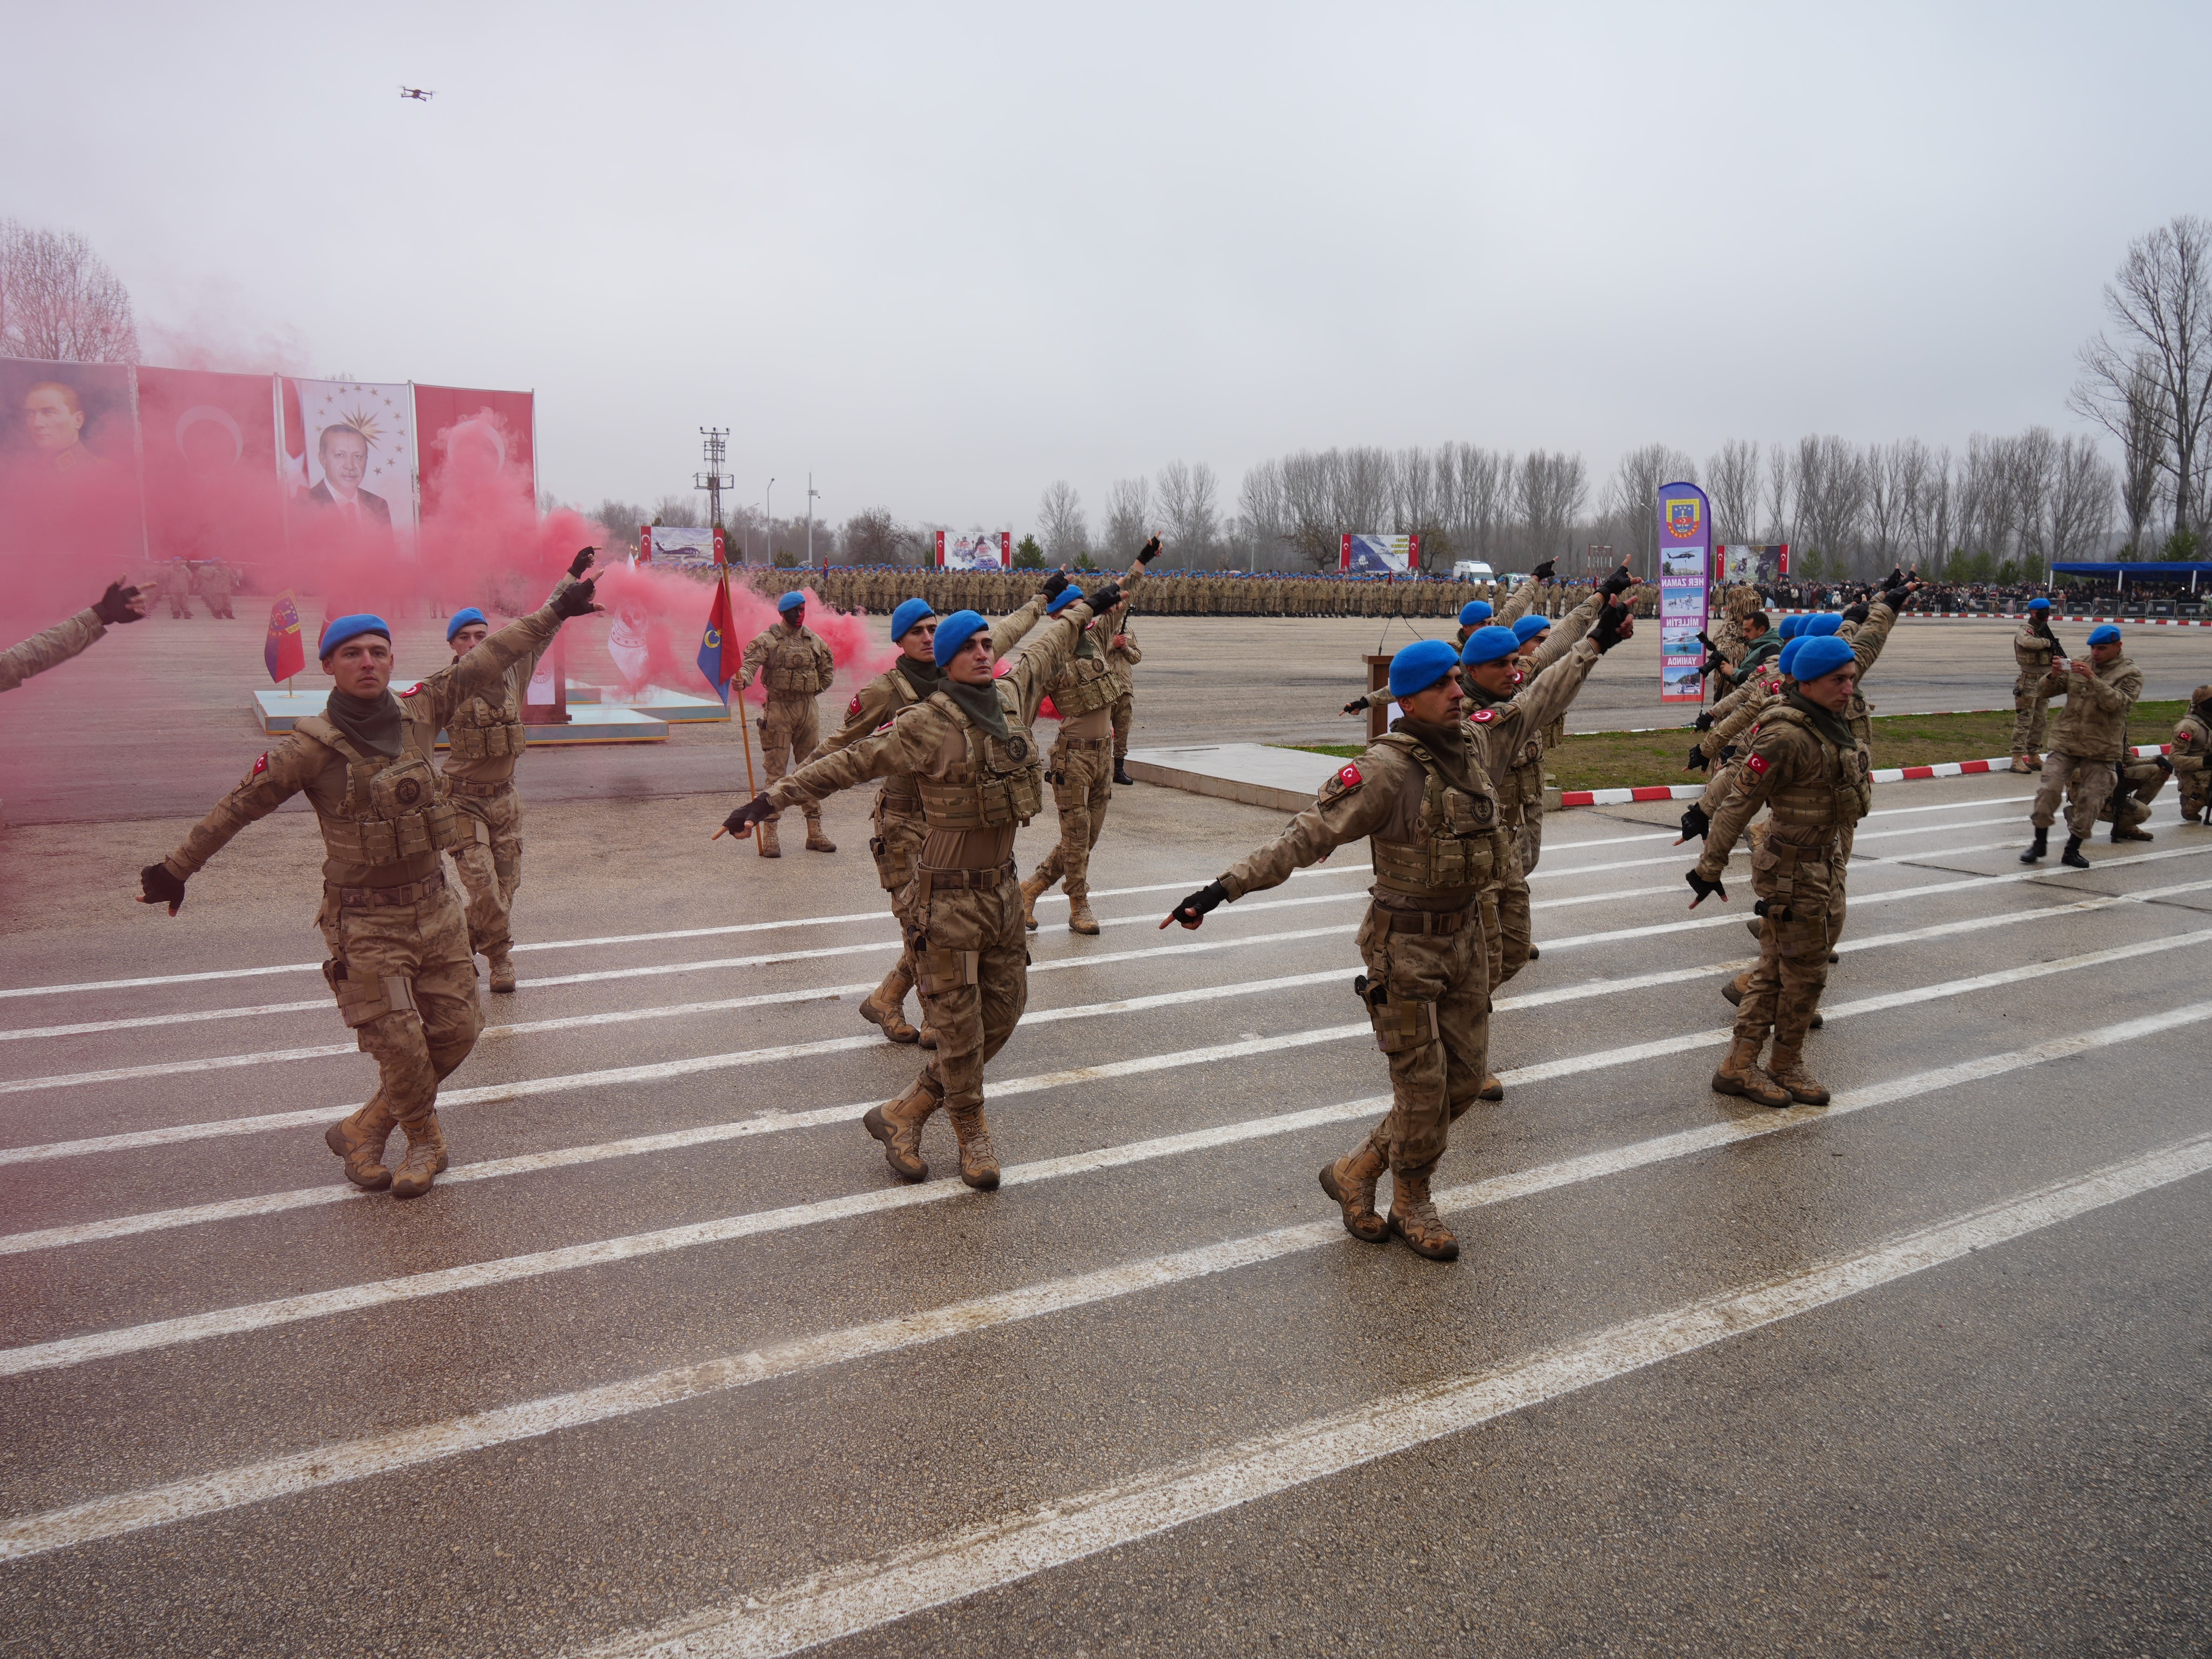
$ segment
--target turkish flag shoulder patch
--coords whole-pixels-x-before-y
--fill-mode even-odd
[[[860,695],[856,692],[850,702],[847,713],[848,720],[857,719],[862,712],[862,705]]]
[[[1746,761],[1747,769],[1754,774],[1762,776],[1769,770],[1769,764],[1765,757],[1754,752]]]
[[[423,688],[423,683],[418,682],[414,685],[398,695],[403,697],[412,697],[418,694]]]
[[[1475,724],[1486,724],[1493,722],[1498,717],[1495,708],[1486,707],[1474,712],[1470,718]]]
[[[1346,763],[1337,775],[1337,780],[1340,786],[1348,788],[1358,786],[1364,781],[1354,763]]]
[[[269,761],[267,751],[264,751],[257,759],[250,771],[249,777],[257,777],[265,773],[268,769]]]

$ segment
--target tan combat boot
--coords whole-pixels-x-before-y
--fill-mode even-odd
[[[448,1168],[447,1151],[434,1110],[420,1119],[399,1124],[407,1138],[406,1152],[392,1175],[391,1190],[395,1198],[408,1199],[429,1192],[436,1175]]]
[[[2150,842],[2155,839],[2153,834],[2138,827],[2121,827],[2116,823],[2110,837],[2114,844],[2127,842]]]
[[[1741,972],[1723,987],[1722,995],[1730,1005],[1739,1006],[1749,988],[1750,971],[1747,969]]]
[[[1455,1261],[1460,1253],[1457,1240],[1443,1221],[1430,1195],[1429,1169],[1418,1171],[1393,1171],[1394,1194],[1387,1227],[1418,1254],[1435,1261]]]
[[[890,1169],[902,1180],[916,1182],[926,1178],[929,1171],[920,1151],[921,1133],[927,1118],[941,1104],[941,1091],[927,1074],[923,1074],[902,1097],[869,1109],[861,1121],[866,1131],[884,1145]]]
[[[776,859],[781,856],[776,823],[772,820],[763,820],[757,826],[756,831],[758,839],[759,856]]]
[[[866,1021],[880,1028],[890,1041],[902,1044],[916,1042],[920,1033],[904,1019],[902,1007],[885,1008],[872,993],[859,1005],[860,1016]]]
[[[326,1130],[325,1141],[331,1151],[343,1159],[346,1179],[367,1191],[380,1191],[392,1185],[392,1173],[383,1163],[384,1149],[396,1121],[380,1090],[361,1109]]]
[[[836,845],[823,834],[820,817],[810,817],[805,820],[807,831],[805,842],[805,849],[819,853],[832,854],[837,850]]]
[[[1830,1103],[1831,1092],[1805,1071],[1798,1050],[1784,1048],[1778,1044],[1772,1051],[1766,1069],[1767,1075],[1796,1103],[1814,1105],[1825,1105]]]
[[[1476,1097],[1479,1100],[1492,1103],[1501,1102],[1504,1097],[1504,1086],[1500,1079],[1494,1074],[1488,1074]]]
[[[503,948],[487,954],[489,988],[495,994],[512,994],[517,989],[517,977],[508,951]]]
[[[1032,878],[1024,879],[1020,884],[1020,890],[1024,909],[1024,926],[1027,931],[1036,931],[1039,926],[1035,912],[1035,904],[1045,890],[1048,884]]]
[[[960,1179],[972,1188],[987,1192],[995,1190],[1000,1183],[1001,1170],[986,1123],[983,1109],[980,1105],[963,1109],[948,1109],[948,1115],[957,1139]]]
[[[1734,1040],[1731,1048],[1711,1079],[1711,1086],[1716,1091],[1747,1098],[1770,1108],[1786,1108],[1793,1103],[1791,1095],[1758,1066],[1761,1043],[1739,1037]]]
[[[1087,895],[1070,896],[1067,927],[1071,932],[1088,936],[1096,936],[1101,932],[1100,925],[1090,908]]]
[[[925,1050],[934,1050],[939,1047],[937,1032],[934,1028],[925,1024],[920,1030],[918,1038],[919,1046]]]
[[[2011,757],[2009,771],[2015,774],[2027,775],[2032,771],[2025,754],[2016,754]]]
[[[1322,1168],[1318,1182],[1328,1196],[1340,1205],[1346,1231],[1363,1242],[1381,1243],[1388,1239],[1389,1227],[1374,1206],[1378,1179],[1387,1165],[1371,1136],[1352,1152]]]

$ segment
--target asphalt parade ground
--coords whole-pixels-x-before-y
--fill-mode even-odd
[[[990,1069],[988,1109],[1006,1180],[993,1195],[961,1186],[941,1115],[927,1132],[932,1181],[901,1186],[856,1121],[916,1067],[854,1012],[896,947],[865,851],[864,799],[831,802],[832,858],[708,842],[728,797],[545,809],[533,815],[516,923],[521,979],[441,1103],[453,1168],[412,1204],[347,1188],[320,1135],[371,1084],[319,981],[313,825],[289,813],[251,829],[198,879],[174,921],[128,902],[131,872],[173,843],[180,822],[12,830],[0,985],[0,1654],[157,1655],[1349,1654],[1793,1650],[2199,1653],[2211,1623],[2211,1090],[2212,838],[2160,798],[2150,844],[2094,843],[2090,871],[2020,866],[2030,781],[1996,775],[1882,787],[1857,840],[1849,926],[1807,1060],[1835,1102],[1775,1113],[1709,1091],[1732,1014],[1718,988],[1752,954],[1746,857],[1731,866],[1731,902],[1690,912],[1668,806],[1554,815],[1534,887],[1540,957],[1498,1000],[1492,1052],[1507,1097],[1462,1119],[1436,1183],[1464,1254],[1448,1266],[1347,1237],[1315,1176],[1382,1110],[1388,1077],[1350,986],[1365,868],[1355,848],[1188,932],[1155,930],[1168,905],[1281,826],[1279,814],[1146,787],[1118,792],[1093,869],[1102,935],[1073,936],[1057,896],[1041,904],[1028,1017]],[[1049,847],[1050,812],[1021,836],[1024,867]]]

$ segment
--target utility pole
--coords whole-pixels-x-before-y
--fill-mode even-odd
[[[811,540],[812,509],[814,501],[818,498],[819,493],[812,487],[811,471],[807,477],[807,503],[806,564],[810,569],[813,568]]]
[[[722,471],[726,457],[728,428],[699,428],[703,439],[703,456],[708,471],[695,474],[695,488],[706,490],[709,497],[709,527],[720,526],[720,496],[723,489],[733,486],[733,479]]]

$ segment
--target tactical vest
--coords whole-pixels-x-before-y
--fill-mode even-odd
[[[1103,651],[1089,657],[1072,656],[1050,684],[1050,695],[1063,722],[1110,705],[1121,693],[1115,672]]]
[[[520,720],[521,711],[510,683],[497,702],[483,695],[469,698],[456,710],[447,724],[450,757],[465,761],[520,755],[526,744],[526,729]]]
[[[295,729],[338,753],[347,762],[348,792],[335,816],[317,812],[327,853],[333,860],[356,865],[388,866],[414,856],[446,850],[470,838],[457,811],[445,794],[441,779],[426,758],[404,743],[398,756],[389,757],[362,749],[324,716],[305,716],[296,721]]]
[[[1003,741],[974,723],[947,693],[935,692],[927,702],[954,716],[965,733],[966,756],[943,778],[920,777],[916,781],[927,822],[931,830],[1001,829],[1025,824],[1041,811],[1043,799],[1042,767],[1033,735],[1021,726],[1012,689],[999,682],[999,700],[1009,720],[1010,736]]]
[[[1516,743],[1510,752],[1496,757],[1495,781],[1503,822],[1516,827],[1526,819],[1529,803],[1543,799],[1543,735],[1540,731],[1528,731]],[[1509,698],[1486,702],[1475,713],[1488,709],[1503,720],[1512,701]],[[1486,722],[1474,720],[1479,727]]]
[[[1871,760],[1863,742],[1846,750],[1822,734],[1801,711],[1785,705],[1764,712],[1761,721],[1789,724],[1805,732],[1820,744],[1824,759],[1824,779],[1803,779],[1776,790],[1768,799],[1777,824],[1796,829],[1844,829],[1853,825],[1872,808]]]
[[[793,635],[770,632],[759,677],[770,691],[792,696],[816,696],[829,687],[830,676],[818,667],[811,637],[803,631]]]
[[[1392,732],[1377,740],[1401,750],[1421,765],[1425,779],[1413,842],[1398,842],[1370,836],[1372,866],[1378,884],[1388,891],[1420,897],[1446,896],[1486,885],[1506,859],[1506,838],[1499,823],[1498,802],[1487,794],[1470,793],[1449,781],[1431,750],[1407,734]]]

